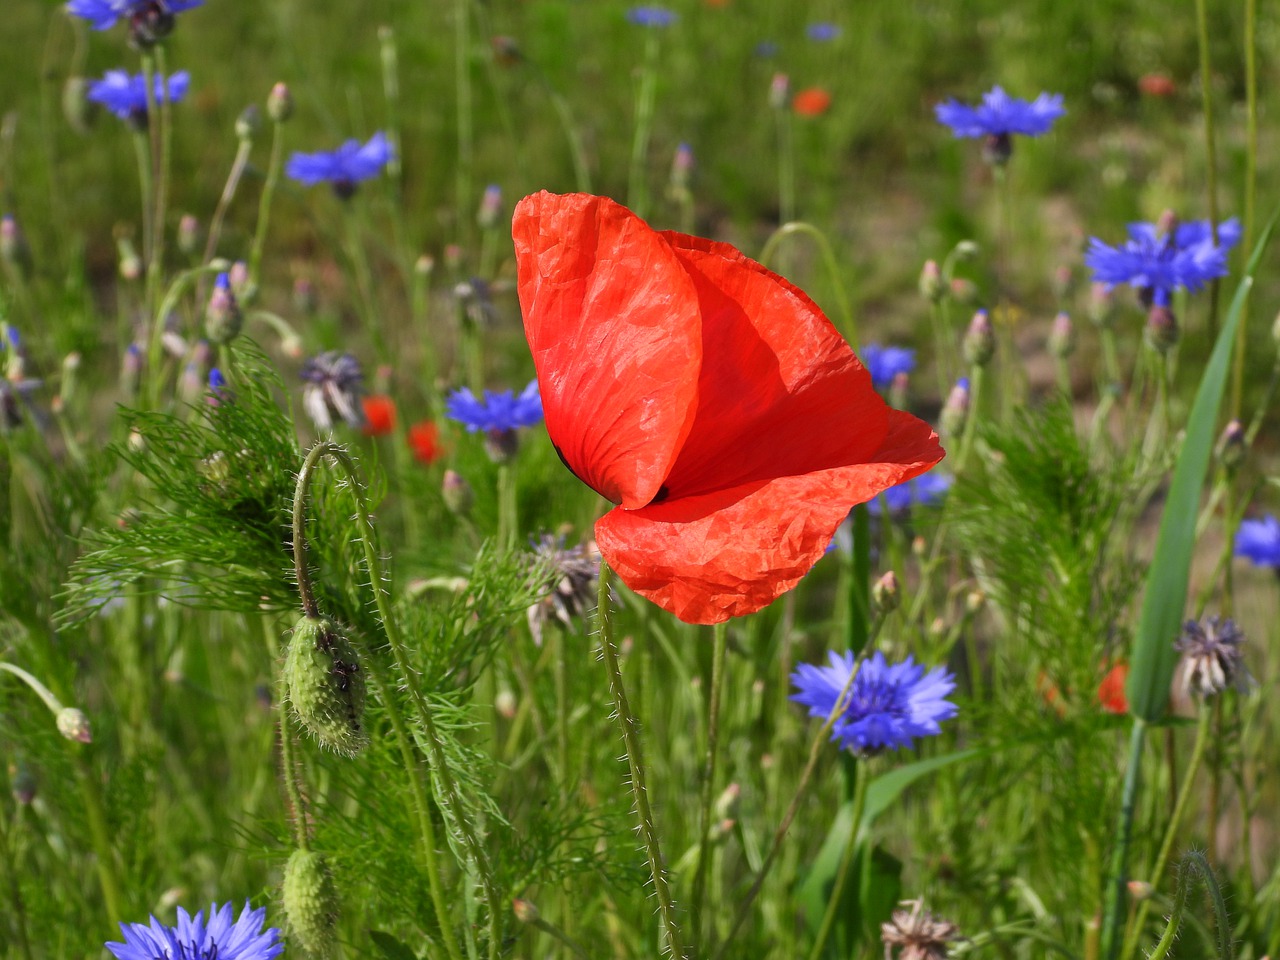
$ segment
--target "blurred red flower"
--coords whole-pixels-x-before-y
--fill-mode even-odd
[[[792,105],[794,112],[800,115],[813,117],[824,114],[832,104],[832,95],[824,89],[817,87],[813,87],[799,91],[793,98]]]
[[[433,421],[427,420],[413,424],[409,427],[407,437],[414,456],[419,462],[429,465],[439,459],[443,453],[443,448],[439,441],[439,431],[437,426]]]
[[[1108,669],[1099,685],[1097,693],[1098,701],[1104,711],[1111,713],[1121,715],[1127,714],[1129,709],[1125,690],[1129,668],[1127,661],[1118,661]]]
[[[394,428],[396,420],[396,408],[394,402],[389,396],[378,394],[362,396],[362,400],[365,422],[361,430],[367,436],[378,436],[390,433]]]
[[[797,583],[819,558],[851,507],[933,467],[944,454],[927,424],[885,404],[848,344],[807,295],[727,244],[651,229],[632,212],[606,198],[541,192],[518,203],[513,224],[519,295],[551,440],[567,466],[584,482],[617,505],[594,526],[600,552],[628,586],[687,622],[713,623],[760,609]]]
[[[1140,92],[1144,95],[1157,98],[1168,98],[1176,95],[1177,89],[1175,81],[1165,73],[1148,73],[1139,78],[1138,85]]]

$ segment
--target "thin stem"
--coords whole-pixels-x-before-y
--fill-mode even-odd
[[[1126,877],[1129,849],[1139,783],[1146,724],[1141,718],[1135,717],[1130,739],[1129,751],[1110,871],[1110,884],[1104,910],[1101,956],[1104,960],[1116,960],[1121,950],[1121,928],[1125,911]]]
[[[963,471],[973,445],[977,430],[977,424],[980,417],[980,407],[985,370],[982,365],[972,364],[970,371],[970,399],[968,415],[966,419],[954,470],[957,475]]]
[[[153,249],[148,264],[147,280],[148,294],[148,306],[153,307],[162,281],[165,244],[165,226],[172,155],[173,126],[172,121],[172,105],[166,73],[166,56],[164,46],[159,44],[155,51],[157,75],[163,87],[164,95],[159,98],[159,127],[157,135],[159,150],[154,208]],[[148,83],[148,95],[154,97],[153,83]],[[154,322],[158,324],[165,322],[163,317],[155,317]]]
[[[64,706],[52,691],[29,672],[21,668],[6,662],[0,662],[0,670],[10,672],[27,684],[30,689],[38,695],[55,717],[62,712]]]
[[[711,823],[719,732],[719,720],[724,682],[727,640],[727,622],[715,624],[713,631],[713,652],[707,728],[707,741],[702,784],[699,854],[692,899],[693,955],[698,956],[702,930],[702,912],[711,842]]]
[[[845,685],[838,696],[830,715],[816,734],[811,744],[808,759],[792,799],[776,831],[768,853],[747,894],[739,906],[729,933],[714,953],[714,960],[723,960],[731,943],[744,922],[780,850],[783,839],[796,815],[818,762],[819,755],[835,722],[844,712],[861,665],[860,659],[855,664]]]
[[[627,192],[628,204],[635,213],[642,218],[647,215],[648,197],[646,162],[656,100],[657,76],[657,61],[659,50],[658,32],[651,30],[647,32],[644,63],[641,69],[636,109],[636,123],[632,141]]]
[[[1244,33],[1246,101],[1246,142],[1242,250],[1253,250],[1256,213],[1257,158],[1258,152],[1258,97],[1256,9],[1257,0],[1244,0]],[[1232,418],[1239,419],[1243,400],[1244,361],[1248,327],[1247,320],[1248,302],[1246,301],[1235,341],[1232,373],[1231,404]]]
[[[309,850],[309,839],[305,805],[294,757],[293,733],[289,720],[289,709],[283,702],[279,708],[280,719],[281,765],[286,794],[293,809],[292,826],[296,846],[302,850]]]
[[[1220,960],[1233,960],[1236,952],[1222,892],[1208,860],[1199,851],[1190,851],[1181,858],[1173,908],[1164,935],[1149,955],[1147,960],[1164,960],[1172,946],[1181,924],[1194,874],[1199,878],[1207,890],[1214,913],[1218,939],[1217,954]]]
[[[272,142],[266,178],[259,200],[258,216],[248,264],[248,274],[250,289],[257,291],[260,281],[261,265],[268,228],[270,209],[282,167],[283,143],[283,122],[273,122]]]
[[[1150,875],[1150,883],[1158,889],[1196,777],[1203,758],[1211,727],[1210,720],[1212,712],[1207,702],[1200,705],[1198,726],[1192,754],[1183,778],[1174,809],[1170,816],[1163,840]],[[1150,897],[1142,902],[1123,953],[1124,958],[1132,957],[1146,922],[1152,901]]]
[[[208,264],[215,255],[227,211],[236,193],[246,167],[252,148],[252,141],[248,138],[240,138],[233,162],[209,227],[202,263]]]
[[[608,565],[602,561],[600,569],[598,599],[598,631],[616,716],[620,726],[628,762],[636,814],[652,877],[655,895],[669,953],[676,958],[685,957],[655,823],[648,796],[644,759],[638,731],[638,723],[631,709],[625,689],[617,649],[614,642],[610,605]]]
[[[809,960],[818,960],[822,955],[830,935],[843,894],[849,872],[857,847],[870,772],[867,766],[868,761],[864,759],[854,763],[855,786],[849,835],[840,862],[819,933],[809,956]]]

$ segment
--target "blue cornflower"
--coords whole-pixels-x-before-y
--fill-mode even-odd
[[[1273,515],[1268,514],[1265,518],[1257,520],[1243,520],[1237,532],[1234,544],[1234,555],[1248,557],[1256,566],[1268,566],[1280,570],[1280,521]]]
[[[886,512],[891,515],[901,514],[914,506],[931,506],[940,503],[952,485],[952,478],[942,473],[930,472],[888,488],[875,498],[867,502],[868,513],[872,516],[879,516]]]
[[[630,8],[627,12],[626,16],[629,22],[636,25],[652,28],[665,28],[672,25],[678,18],[676,13],[664,7],[656,5],[641,5]]]
[[[1127,284],[1137,289],[1144,302],[1167,306],[1173,290],[1181,287],[1194,292],[1210,280],[1227,274],[1226,253],[1240,240],[1241,230],[1238,219],[1232,217],[1218,227],[1218,244],[1214,244],[1209,222],[1205,220],[1177,224],[1168,230],[1161,224],[1140,222],[1128,224],[1129,239],[1121,245],[1112,247],[1096,237],[1090,239],[1084,262],[1094,271],[1094,281],[1110,285]],[[1172,215],[1161,219],[1172,222]]]
[[[120,925],[125,943],[109,942],[104,945],[119,960],[247,960],[271,960],[283,952],[284,946],[279,940],[279,930],[273,927],[262,931],[266,913],[265,907],[253,911],[247,901],[238,919],[234,919],[232,904],[228,903],[219,908],[216,903],[211,905],[207,924],[201,910],[192,919],[182,907],[177,910],[178,922],[172,927],[163,925],[152,915],[150,925],[138,923]]]
[[[65,8],[69,14],[88,20],[94,30],[108,30],[120,19],[148,23],[153,29],[158,25],[162,27],[166,24],[171,29],[173,15],[202,5],[205,0],[69,0]],[[169,29],[163,29],[163,33],[158,33],[157,37],[167,33]]]
[[[335,193],[345,199],[354,194],[358,182],[377,176],[392,158],[391,146],[384,132],[377,132],[363,146],[355,139],[348,140],[335,150],[312,153],[294,152],[285,166],[286,176],[308,186],[326,182],[331,184]]]
[[[1007,162],[1012,151],[1011,134],[1038,136],[1048,132],[1056,119],[1065,113],[1062,95],[1042,93],[1033,102],[1011,97],[998,85],[983,95],[981,106],[971,107],[954,100],[945,101],[934,108],[938,120],[951,128],[955,136],[963,138],[983,137],[985,153],[990,163],[1001,164]]]
[[[465,387],[453,392],[447,399],[446,413],[450,418],[465,425],[469,433],[483,430],[490,433],[511,431],[538,423],[543,417],[542,405],[537,381],[533,380],[517,397],[512,390],[498,392],[483,390],[483,400],[478,399],[469,388]]]
[[[125,70],[108,70],[103,78],[90,84],[86,99],[101,104],[120,118],[141,127],[146,126],[148,105],[146,82],[144,74],[130,75]],[[161,76],[154,77],[154,96],[156,103],[176,103],[185,98],[191,77],[187,71],[178,71],[166,80]]]
[[[863,349],[861,355],[862,362],[870,374],[874,385],[878,387],[889,386],[898,373],[910,373],[916,367],[915,350],[906,348],[868,344]]]
[[[939,722],[956,716],[957,706],[943,698],[955,688],[954,677],[943,667],[928,672],[910,656],[901,664],[889,665],[879,650],[859,667],[850,692],[844,699],[845,705],[832,728],[832,740],[839,740],[842,747],[863,755],[914,745],[914,738],[939,734]],[[855,657],[851,651],[841,656],[833,651],[829,654],[830,666],[799,665],[790,678],[800,692],[789,698],[809,707],[810,716],[825,719],[831,715],[854,669]]]
[[[820,42],[832,41],[840,36],[841,30],[838,25],[828,22],[818,22],[807,25],[806,34],[811,41]]]

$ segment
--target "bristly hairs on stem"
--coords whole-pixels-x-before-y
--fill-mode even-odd
[[[1164,960],[1177,936],[1193,881],[1198,878],[1208,893],[1214,915],[1217,934],[1217,955],[1220,960],[1234,960],[1235,950],[1230,921],[1221,889],[1213,870],[1203,853],[1197,850],[1190,850],[1180,858],[1173,906],[1164,935],[1148,956],[1148,960]]]

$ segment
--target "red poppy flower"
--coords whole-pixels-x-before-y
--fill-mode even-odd
[[[832,95],[827,91],[818,87],[813,87],[798,92],[793,99],[792,106],[795,113],[804,116],[814,117],[824,114],[832,104]]]
[[[628,586],[688,622],[713,623],[760,609],[797,583],[820,557],[849,508],[933,467],[944,454],[927,424],[885,405],[851,348],[804,293],[727,244],[652,229],[627,209],[604,197],[542,193],[521,200],[513,220],[519,295],[551,440],[570,470],[618,507],[596,522],[599,551]]]
[[[1100,683],[1097,692],[1098,701],[1104,711],[1111,713],[1121,715],[1127,714],[1129,708],[1125,691],[1129,669],[1129,664],[1125,661],[1119,661],[1110,667]]]
[[[362,404],[365,417],[365,423],[361,431],[367,436],[378,436],[390,433],[394,428],[396,420],[396,410],[394,401],[386,395],[376,394],[362,396]]]
[[[443,449],[439,442],[439,431],[437,426],[433,421],[427,420],[411,425],[408,430],[408,442],[413,452],[414,457],[421,463],[429,465],[439,459],[443,453]]]

